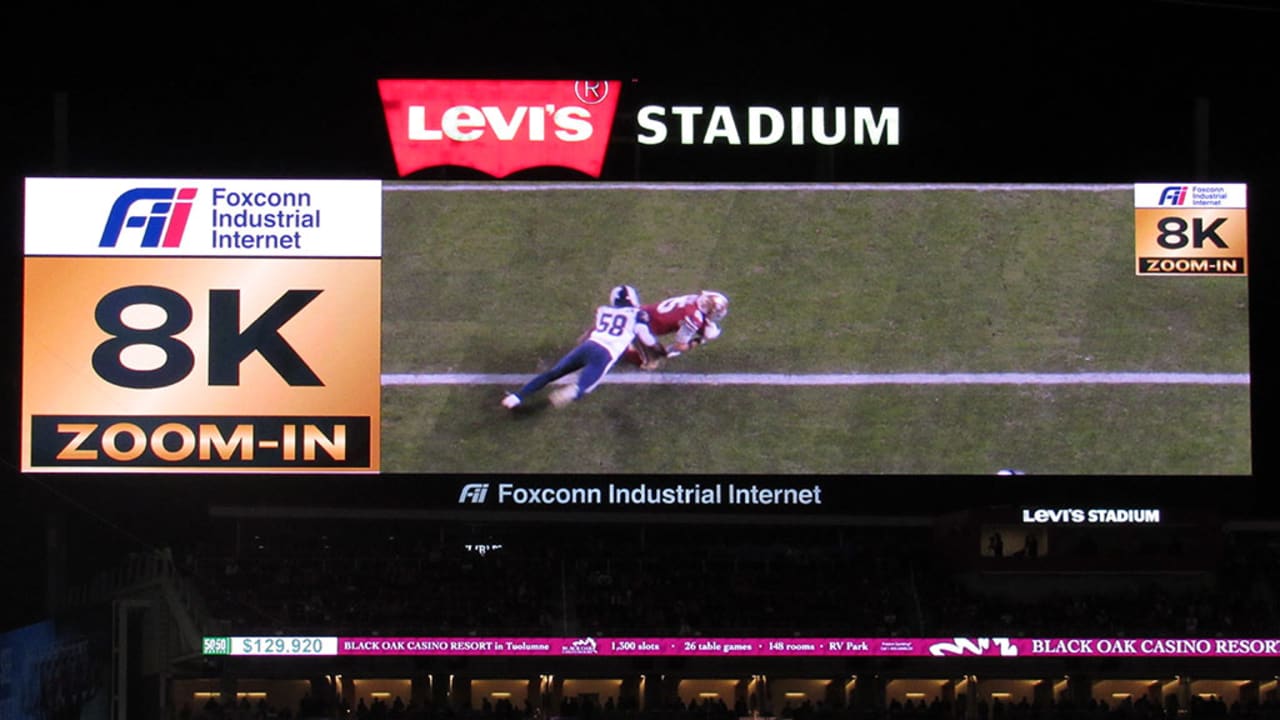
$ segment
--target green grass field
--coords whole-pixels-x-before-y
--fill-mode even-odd
[[[669,363],[662,373],[1248,373],[1247,279],[1238,277],[1138,277],[1135,273],[1132,191],[1122,189],[765,190],[532,186],[507,193],[483,185],[446,190],[384,189],[383,373],[515,374],[525,379],[549,366],[573,345],[612,285],[635,284],[646,301],[713,287],[733,300],[721,338]],[[383,387],[382,471],[395,473],[988,474],[1007,466],[1038,474],[1247,474],[1251,471],[1249,386],[1173,384],[748,386],[602,384],[593,394],[561,411],[533,402],[527,412],[511,413],[498,404],[511,384]]]

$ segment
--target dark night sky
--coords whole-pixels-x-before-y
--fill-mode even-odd
[[[1264,89],[1275,88],[1269,49],[1280,23],[1280,12],[1259,5],[1140,1],[1053,4],[1002,2],[947,5],[895,3],[893,9],[854,9],[836,16],[826,3],[792,3],[783,8],[750,11],[738,4],[659,2],[607,8],[510,3],[372,3],[356,8],[255,11],[234,3],[208,7],[166,23],[167,13],[100,9],[66,14],[46,8],[47,22],[10,24],[6,47],[8,156],[22,174],[145,175],[391,177],[394,173],[374,81],[380,77],[507,77],[639,80],[635,88],[672,96],[677,87],[705,97],[716,95],[776,100],[787,92],[811,102],[825,94],[902,105],[931,122],[916,133],[946,137],[946,153],[935,152],[931,162],[968,162],[970,180],[994,167],[1063,181],[1061,164],[1084,154],[1094,178],[1110,163],[1121,172],[1150,164],[1191,151],[1174,132],[1186,130],[1187,98],[1208,97],[1214,104],[1217,135],[1236,138],[1218,149],[1217,166],[1228,172],[1255,169],[1240,137],[1260,132]],[[54,144],[53,93],[68,93],[67,143],[59,156]],[[1021,122],[999,123],[1012,112]],[[32,43],[19,43],[29,27]]]
[[[895,3],[893,9],[865,10],[863,4],[793,3],[752,7],[741,3],[542,4],[465,2],[262,5],[214,4],[127,10],[118,4],[82,11],[49,4],[21,23],[11,16],[4,42],[4,155],[9,164],[4,256],[10,278],[21,278],[21,178],[27,175],[395,178],[375,83],[378,77],[617,78],[658,95],[692,91],[732,99],[843,96],[918,109],[921,148],[911,167],[895,169],[923,180],[1132,181],[1144,170],[1159,179],[1195,168],[1191,118],[1196,97],[1210,101],[1210,179],[1250,182],[1251,275],[1258,429],[1263,433],[1273,412],[1271,352],[1261,350],[1273,314],[1272,265],[1274,166],[1280,159],[1269,108],[1277,88],[1275,42],[1280,36],[1280,11],[1271,3],[1118,2],[1047,3]],[[2,391],[6,431],[0,456],[20,519],[5,525],[9,545],[38,557],[40,504],[48,498],[17,475],[18,342],[10,342]],[[20,283],[9,282],[3,299],[9,328],[20,329]],[[59,91],[67,98],[65,145],[55,141],[54,106]],[[1257,474],[1270,475],[1274,462],[1260,453]]]

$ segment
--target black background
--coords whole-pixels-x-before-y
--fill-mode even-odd
[[[46,520],[51,510],[76,523],[97,524],[127,547],[153,542],[165,523],[204,501],[250,504],[288,497],[327,505],[383,497],[402,503],[438,503],[416,478],[162,478],[22,476],[17,469],[23,176],[396,178],[375,80],[382,77],[449,78],[615,79],[624,82],[623,113],[640,103],[897,105],[903,110],[903,143],[893,154],[772,150],[747,155],[720,150],[638,151],[616,142],[606,162],[606,178],[645,179],[1057,182],[1209,181],[1250,183],[1250,265],[1256,470],[1250,478],[1062,478],[866,480],[847,503],[903,512],[934,511],[1007,499],[1044,503],[1104,499],[1121,506],[1212,506],[1250,517],[1275,518],[1269,426],[1274,413],[1271,329],[1275,167],[1280,156],[1272,114],[1280,12],[1270,2],[1121,2],[894,4],[892,9],[860,4],[794,3],[756,6],[738,3],[547,4],[505,3],[222,4],[84,9],[56,6],[9,11],[4,48],[3,156],[13,168],[6,178],[4,317],[9,330],[0,406],[5,594],[1,629],[39,617]],[[421,177],[473,178],[463,171],[426,171]]]

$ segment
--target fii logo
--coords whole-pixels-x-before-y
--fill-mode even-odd
[[[98,247],[115,247],[125,229],[143,228],[139,246],[143,248],[176,248],[180,246],[192,204],[197,192],[196,187],[170,188],[155,187],[151,188],[135,188],[122,193],[114,202]],[[135,206],[147,206],[133,215]]]
[[[1166,205],[1181,206],[1185,204],[1188,190],[1188,186],[1169,186],[1164,188],[1159,196],[1158,205]]]
[[[458,499],[459,504],[467,503],[478,504],[484,504],[489,488],[489,483],[470,483],[463,486]]]

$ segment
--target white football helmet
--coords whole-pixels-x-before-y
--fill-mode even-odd
[[[697,299],[697,307],[711,322],[718,322],[726,316],[729,308],[729,299],[722,293],[716,291],[702,290]]]

